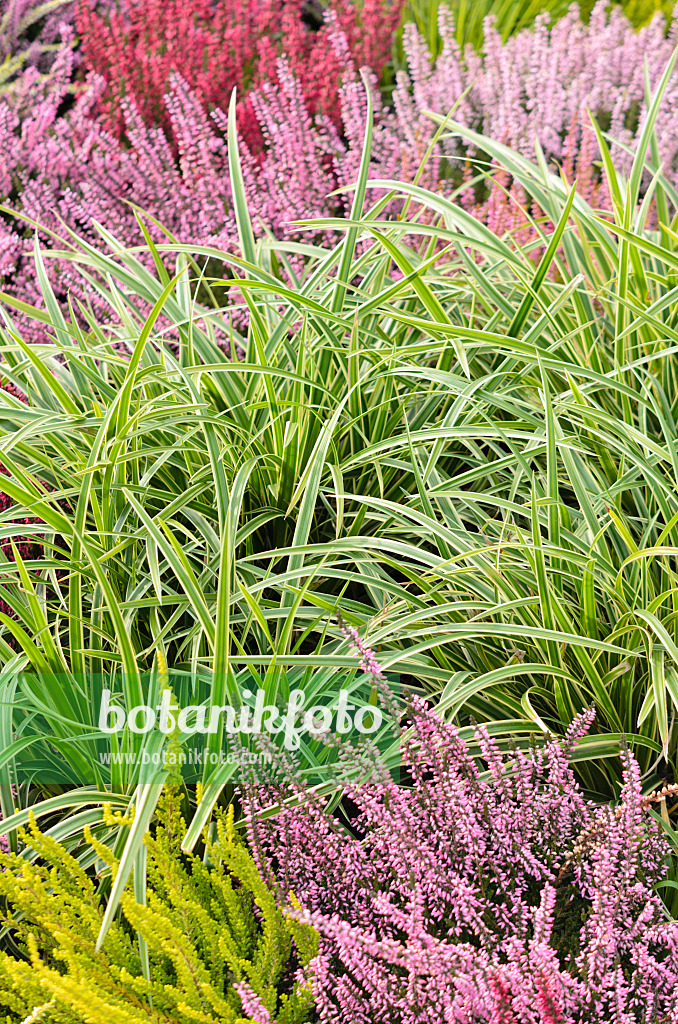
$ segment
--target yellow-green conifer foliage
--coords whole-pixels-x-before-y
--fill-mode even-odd
[[[250,854],[233,829],[232,816],[217,821],[214,838],[206,841],[204,858],[182,855],[178,846],[185,827],[175,797],[169,794],[161,803],[158,828],[146,840],[147,862],[146,906],[136,902],[131,889],[123,895],[120,913],[99,952],[95,948],[104,910],[93,871],[85,871],[63,846],[41,833],[32,820],[20,855],[0,855],[0,895],[5,906],[5,939],[0,957],[0,1021],[15,1024],[225,1024],[304,1024],[314,1020],[312,991],[304,969],[317,951],[317,934],[282,914]],[[109,850],[88,833],[88,839],[100,860],[97,867],[114,875],[118,865]],[[247,1009],[243,1005],[239,991],[245,995]]]

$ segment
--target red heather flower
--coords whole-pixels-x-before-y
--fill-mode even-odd
[[[329,117],[335,127],[340,129],[342,122],[340,86],[347,84],[346,69],[349,65],[356,70],[366,67],[380,77],[391,56],[394,36],[400,21],[405,0],[331,0],[323,25],[317,33],[306,33],[299,18],[294,16],[293,7],[287,6],[283,26],[283,44],[282,53],[295,77],[300,81],[306,105],[312,116],[320,114]],[[270,62],[259,78],[261,82],[270,74],[275,81],[275,60]],[[343,36],[343,52],[337,52],[337,29]]]
[[[170,121],[163,99],[174,73],[180,75],[201,103],[209,109],[227,109],[233,87],[239,92],[239,130],[252,151],[260,152],[263,140],[247,93],[267,81],[277,83],[277,60],[284,57],[301,86],[310,114],[325,114],[338,127],[340,123],[339,89],[342,82],[343,65],[334,52],[328,25],[313,33],[302,21],[303,4],[296,0],[120,0],[119,8],[101,13],[84,0],[79,0],[77,23],[86,69],[104,77],[108,86],[99,103],[107,125],[120,138],[126,127],[120,100],[133,101],[144,123],[170,130]],[[365,0],[360,4],[346,0],[337,0],[335,16],[348,41],[349,51],[358,65],[367,64],[380,74],[391,53],[392,38],[398,24],[403,1]]]
[[[502,751],[481,726],[475,733],[480,765],[470,754],[457,729],[439,720],[419,701],[411,709],[411,738],[401,744],[405,784],[396,784],[387,773],[368,775],[346,793],[357,812],[347,826],[325,812],[323,803],[290,774],[284,786],[269,784],[243,791],[254,810],[262,810],[289,794],[299,799],[274,817],[251,819],[250,840],[263,871],[278,886],[281,902],[303,907],[299,918],[316,926],[322,937],[320,953],[313,965],[317,1008],[322,1023],[362,1022],[371,1024],[640,1024],[674,1021],[678,978],[678,922],[667,922],[655,887],[664,875],[667,844],[645,809],[637,763],[625,752],[622,796],[616,810],[584,800],[569,764],[571,752],[593,721],[593,711],[581,714],[561,741],[551,739],[540,749]],[[372,653],[348,627],[344,630],[365,662],[372,665]]]
[[[125,120],[120,101],[133,102],[145,124],[171,128],[164,100],[172,72],[180,74],[202,103],[209,107],[220,106],[226,110],[234,86],[242,93],[250,86],[257,62],[259,42],[277,29],[284,0],[218,0],[217,4],[206,0],[124,0],[107,13],[94,10],[84,0],[80,0],[76,20],[86,69],[103,76],[108,87],[100,102],[100,109],[108,126],[119,138],[125,131]],[[241,129],[256,130],[256,123],[241,124]]]

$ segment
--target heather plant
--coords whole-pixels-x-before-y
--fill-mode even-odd
[[[99,1024],[103,1020],[132,1024],[143,1022],[237,1024],[306,1024],[314,1004],[306,967],[318,949],[314,930],[282,913],[260,877],[250,855],[233,830],[232,815],[217,821],[213,839],[205,837],[205,859],[179,852],[182,824],[178,792],[170,790],[161,802],[156,828],[145,837],[134,887],[122,895],[122,912],[100,950],[95,946],[103,914],[101,894],[118,868],[115,856],[86,829],[91,854],[90,865],[85,869],[51,833],[39,831],[34,818],[23,835],[20,855],[1,854],[0,888],[4,901],[4,951],[0,953],[0,1012],[3,1020],[60,1024]]]
[[[407,785],[399,785],[386,775],[376,781],[374,765],[364,782],[347,787],[352,809],[349,822],[333,816],[290,774],[284,786],[255,787],[246,794],[254,817],[248,833],[264,876],[277,886],[280,900],[306,925],[312,924],[322,936],[319,955],[312,963],[317,1010],[321,1021],[417,1022],[475,1024],[503,1021],[519,1024],[628,1024],[675,1020],[675,993],[678,982],[678,925],[668,921],[655,886],[663,880],[669,848],[647,810],[653,798],[643,798],[638,765],[627,751],[623,756],[623,787],[616,808],[585,801],[567,761],[594,717],[591,711],[578,716],[562,740],[503,755],[484,727],[475,731],[482,765],[472,759],[458,731],[415,702],[400,752]]]
[[[644,125],[647,109],[646,65],[650,85],[654,89],[676,46],[677,30],[673,25],[667,34],[662,16],[637,32],[620,10],[600,1],[593,9],[588,23],[581,22],[577,7],[551,26],[547,15],[539,15],[533,29],[524,29],[503,43],[498,28],[488,21],[482,56],[469,49],[463,52],[456,40],[454,17],[446,10],[440,11],[441,52],[434,61],[423,38],[414,25],[405,26],[403,43],[408,63],[408,73],[400,72],[394,98],[400,131],[412,139],[425,130],[426,111],[445,116],[457,99],[464,96],[455,115],[457,121],[531,159],[538,143],[547,161],[559,164],[571,182],[578,173],[579,192],[588,199],[596,182],[595,166],[601,155],[591,124],[591,114],[610,140],[616,167],[627,174]],[[668,85],[656,124],[658,153],[667,179],[675,183],[678,151],[678,135],[675,130],[676,80]],[[468,152],[468,141],[444,144],[441,151],[457,168]],[[596,202],[609,207],[609,197],[596,195]]]
[[[267,83],[279,84],[278,58],[282,58],[298,82],[309,114],[329,118],[336,129],[341,127],[340,88],[347,66],[331,40],[336,27],[344,33],[351,59],[357,67],[368,65],[379,77],[391,56],[392,38],[399,21],[402,3],[379,0],[335,0],[328,10],[327,21],[310,31],[303,18],[303,5],[296,0],[219,0],[214,4],[201,0],[184,3],[167,3],[156,0],[122,0],[118,7],[100,12],[81,0],[77,22],[86,69],[104,77],[107,89],[98,101],[107,125],[120,136],[127,128],[120,102],[133,103],[145,125],[171,129],[170,114],[163,99],[174,75],[179,74],[202,105],[226,109],[234,87],[243,98],[239,121],[241,134],[252,150],[260,149],[263,139],[253,106],[246,93]]]

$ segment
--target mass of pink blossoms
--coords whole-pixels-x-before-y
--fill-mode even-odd
[[[484,56],[469,48],[462,54],[454,37],[454,24],[448,10],[441,6],[440,23],[443,46],[440,56],[434,62],[414,25],[405,26],[405,46],[410,74],[399,76],[400,91],[396,99],[401,123],[409,106],[411,125],[426,130],[420,113],[429,109],[445,115],[468,88],[454,119],[532,158],[537,140],[548,159],[555,159],[564,165],[573,160],[588,122],[587,107],[613,139],[632,147],[645,114],[644,67],[647,61],[650,81],[656,85],[678,42],[678,22],[674,21],[668,33],[661,14],[637,32],[619,8],[598,1],[587,24],[582,23],[576,3],[566,16],[550,27],[548,13],[537,17],[534,28],[521,31],[503,43],[490,18],[485,23]],[[673,78],[657,127],[662,162],[666,171],[678,172],[678,78]],[[618,148],[615,154],[623,163],[629,160]]]
[[[258,818],[249,835],[261,867],[293,914],[314,925],[321,935],[321,952],[312,964],[318,1013],[323,1024],[597,1024],[645,1024],[678,1021],[678,922],[669,922],[655,887],[664,875],[667,846],[642,797],[638,765],[630,754],[624,754],[623,787],[618,808],[596,805],[583,798],[568,762],[573,750],[592,722],[593,712],[581,714],[562,741],[551,740],[539,749],[501,751],[482,727],[474,735],[485,770],[480,769],[457,731],[415,702],[411,710],[411,732],[403,741],[401,779],[397,783],[386,774],[352,786],[347,793],[355,812],[348,823],[326,813],[323,802],[290,776],[285,784],[254,787],[244,794],[252,809],[262,810],[286,794],[302,798],[275,817]]]
[[[147,66],[129,65],[129,87],[116,102],[115,126],[109,120],[112,75],[143,36],[142,26],[105,14],[114,1],[92,2],[94,15],[81,3],[80,13],[89,28],[91,72],[76,45],[72,3],[51,13],[46,32],[62,41],[47,77],[29,60],[8,94],[0,97],[0,201],[18,213],[0,217],[0,276],[5,290],[35,305],[41,302],[30,260],[33,231],[20,217],[21,213],[44,226],[40,241],[48,248],[55,245],[47,230],[61,231],[64,224],[98,246],[100,223],[125,246],[142,241],[131,202],[161,222],[178,241],[232,250],[238,243],[229,183],[224,113],[201,75],[197,50],[181,62],[164,59],[160,36]],[[538,139],[548,159],[559,163],[589,200],[603,205],[608,201],[596,167],[597,145],[588,124],[587,106],[614,138],[633,149],[645,114],[644,65],[655,85],[678,40],[677,22],[667,35],[661,16],[637,33],[617,8],[607,13],[605,0],[600,0],[586,26],[574,11],[550,28],[545,16],[504,43],[488,23],[484,55],[458,50],[449,13],[441,7],[442,54],[433,61],[414,25],[406,28],[404,45],[409,69],[399,73],[389,110],[383,105],[375,73],[371,78],[376,120],[371,172],[375,177],[411,180],[435,129],[426,112],[446,113],[468,88],[455,117],[530,156]],[[331,193],[355,180],[363,140],[366,104],[358,69],[377,49],[382,63],[386,45],[377,23],[362,37],[343,2],[328,9],[321,34],[323,60],[302,62],[292,44],[270,54],[246,101],[263,147],[256,153],[242,145],[247,198],[258,238],[270,231],[280,239],[310,238],[293,220],[342,215],[347,200]],[[489,196],[466,191],[460,201],[500,234],[525,225],[525,196],[498,172],[499,183]],[[466,145],[451,139],[435,148],[421,183],[437,191],[471,178]],[[657,124],[664,173],[678,183],[678,77],[670,84]],[[69,289],[103,318],[104,311],[66,261],[49,259],[48,268],[57,296],[65,302]],[[219,58],[210,31],[183,19],[184,36],[205,44],[204,59]],[[333,103],[320,93],[319,69],[332,66]],[[11,8],[30,8],[32,0],[0,0],[0,17]],[[244,31],[247,3],[239,0],[237,31]],[[614,155],[623,168],[631,158],[617,145]],[[0,43],[11,50],[14,44],[9,29]],[[297,17],[289,36],[304,30]],[[124,0],[130,12],[143,0]],[[111,26],[97,39],[96,25]],[[270,48],[270,37],[264,33],[260,45]]]

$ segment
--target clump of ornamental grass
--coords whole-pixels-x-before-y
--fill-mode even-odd
[[[253,816],[249,832],[262,871],[277,886],[282,900],[291,891],[300,903],[296,919],[319,930],[322,948],[313,964],[318,1013],[322,1022],[356,1021],[425,1024],[626,1024],[675,1020],[675,994],[678,983],[678,923],[669,922],[655,888],[664,875],[668,848],[648,809],[656,794],[643,798],[638,766],[630,753],[623,752],[623,786],[618,806],[597,805],[584,799],[568,761],[592,722],[593,710],[581,713],[563,740],[503,755],[483,726],[476,731],[482,762],[473,760],[457,729],[430,713],[422,702],[412,704],[410,730],[403,736],[400,784],[372,764],[370,775],[346,791],[356,810],[347,825],[329,814],[292,775],[284,787],[254,788],[247,795],[254,811],[282,802],[283,811],[274,817]]]
[[[108,848],[86,833],[92,848],[92,868],[85,870],[54,837],[40,832],[33,818],[19,855],[0,854],[0,893],[4,899],[5,952],[0,953],[0,1021],[49,1024],[161,1024],[268,1024],[302,1024],[309,1019],[313,1002],[304,967],[317,952],[317,937],[311,928],[281,913],[241,840],[234,833],[232,816],[219,819],[203,858],[179,853],[179,842],[184,830],[175,791],[171,790],[162,798],[156,830],[145,839],[137,858],[134,889],[122,894],[122,913],[99,950],[96,944],[102,918],[99,879],[115,874],[119,863]]]
[[[130,800],[138,779],[135,767],[101,765],[110,740],[96,733],[101,669],[130,708],[148,702],[145,678],[161,645],[169,665],[183,671],[188,704],[222,705],[251,686],[251,666],[278,666],[304,674],[311,654],[321,672],[302,681],[311,706],[347,665],[344,638],[325,623],[328,609],[370,637],[387,671],[441,699],[441,709],[465,731],[471,716],[490,723],[495,738],[564,731],[580,707],[596,703],[596,723],[580,749],[576,768],[589,796],[618,794],[620,733],[626,734],[649,787],[675,772],[678,732],[672,728],[678,659],[675,581],[678,542],[675,275],[678,263],[669,228],[675,207],[672,188],[661,176],[643,199],[644,156],[660,150],[652,126],[673,70],[667,65],[628,182],[605,160],[616,220],[602,217],[546,168],[448,121],[447,128],[493,156],[547,214],[540,267],[440,194],[390,180],[371,185],[425,207],[420,221],[384,221],[364,204],[371,164],[366,143],[353,207],[344,242],[334,249],[306,247],[303,273],[292,270],[298,250],[256,239],[231,119],[231,151],[242,257],[206,247],[133,250],[101,227],[109,255],[78,239],[57,255],[106,306],[105,317],[74,303],[65,319],[37,247],[30,272],[41,288],[40,309],[3,299],[49,337],[51,344],[34,346],[8,315],[0,340],[6,375],[29,402],[0,391],[2,461],[12,473],[1,484],[14,501],[10,516],[43,520],[19,531],[35,537],[46,557],[6,565],[16,619],[2,625],[4,735],[16,740],[35,781],[79,786],[92,779],[83,801]],[[225,262],[234,276],[211,282],[220,296],[237,286],[248,321],[244,361],[230,362],[213,339],[225,307],[201,302],[207,286],[196,258]],[[206,796],[186,844],[196,840],[219,790],[204,773]],[[53,540],[63,537],[70,570],[62,585]],[[648,227],[653,197],[665,228]],[[274,695],[277,677],[261,672],[263,686]],[[67,680],[53,687],[44,663]],[[140,753],[142,738],[129,733],[129,749]],[[3,520],[0,541],[18,528]],[[171,258],[176,280],[168,279],[163,260]],[[12,814],[7,834],[26,822]]]

